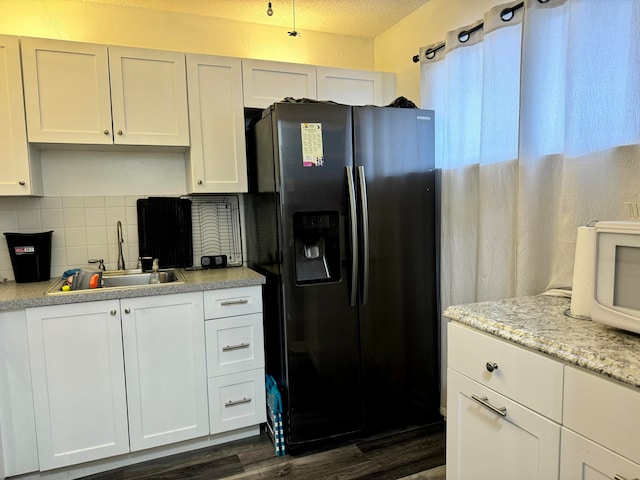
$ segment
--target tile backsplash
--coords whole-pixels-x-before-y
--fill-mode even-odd
[[[122,222],[124,239],[123,250],[126,268],[135,268],[138,256],[137,200],[143,196],[87,196],[83,197],[52,197],[34,198],[0,197],[0,233],[8,232],[29,233],[53,230],[52,241],[51,277],[60,276],[64,271],[73,268],[89,267],[88,259],[96,258],[104,259],[106,268],[112,270],[117,268],[117,234],[116,225],[118,221]],[[5,236],[3,234],[0,246],[0,279],[14,280],[14,276]]]

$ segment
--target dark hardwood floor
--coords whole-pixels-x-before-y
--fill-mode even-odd
[[[255,437],[226,444],[168,457],[86,477],[83,480],[179,480],[184,479],[207,480],[221,479],[230,480],[259,480],[281,478],[288,480],[398,480],[444,480],[445,446],[444,424],[435,425],[345,442],[332,448],[279,457],[275,457],[273,443],[265,433]]]

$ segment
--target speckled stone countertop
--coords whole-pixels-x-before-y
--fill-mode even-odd
[[[636,387],[640,389],[640,335],[608,327],[589,320],[574,319],[564,315],[564,311],[570,308],[570,299],[543,295],[538,295],[482,303],[452,306],[447,308],[443,315],[450,319],[515,343],[543,353],[570,364],[576,365]]]
[[[183,283],[168,283],[157,285],[151,285],[140,288],[115,289],[111,290],[104,289],[89,290],[52,295],[46,295],[45,292],[57,282],[58,278],[43,282],[25,283],[8,282],[0,284],[0,311],[20,309],[32,307],[86,302],[113,299],[139,297],[157,295],[210,290],[225,288],[259,285],[265,283],[265,277],[247,267],[233,267],[229,268],[191,271],[179,269],[187,281]]]

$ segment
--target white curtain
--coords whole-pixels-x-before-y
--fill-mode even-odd
[[[526,0],[509,21],[502,12],[520,2],[513,2],[495,7],[483,17],[484,28],[471,34],[466,42],[459,41],[459,33],[474,28],[474,24],[446,34],[445,47],[428,59],[427,51],[438,45],[421,48],[421,106],[436,111],[436,160],[441,172],[441,306],[534,294],[553,288],[571,288],[577,228],[593,219],[628,220],[629,203],[640,199],[640,0]],[[443,367],[446,359],[446,329],[443,324]]]

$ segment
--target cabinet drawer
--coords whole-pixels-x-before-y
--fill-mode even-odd
[[[451,322],[448,328],[448,366],[468,377],[560,423],[562,418],[563,364],[516,345],[462,325]],[[487,364],[494,364],[498,366],[491,371]]]
[[[219,433],[266,422],[266,405],[264,375],[264,369],[260,368],[255,370],[212,378],[208,382],[210,418],[210,429],[212,434]]]
[[[640,463],[640,450],[638,446],[638,431],[640,431],[640,391],[581,370],[574,367],[565,367],[564,426],[628,458],[636,463]]]
[[[242,315],[261,312],[262,308],[261,286],[254,286],[250,287],[241,287],[213,290],[204,292],[204,305],[205,319],[223,318],[238,315]]]
[[[210,320],[205,323],[207,355],[207,369],[208,377],[220,376],[264,367],[264,348],[262,324],[262,313]]]

